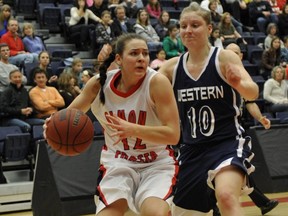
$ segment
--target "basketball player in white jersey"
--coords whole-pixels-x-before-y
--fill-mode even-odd
[[[148,216],[168,216],[170,212],[170,206],[173,195],[178,169],[178,164],[174,157],[173,151],[168,145],[177,145],[180,135],[179,119],[177,107],[171,84],[166,77],[149,68],[149,53],[146,41],[140,36],[136,34],[124,34],[118,39],[115,48],[115,54],[111,53],[100,67],[100,78],[94,77],[89,80],[82,92],[72,103],[68,108],[76,108],[85,112],[91,107],[92,111],[103,127],[106,143],[101,154],[99,173],[100,172],[96,195],[97,216],[123,216],[128,209],[137,214]],[[113,60],[119,65],[119,70],[105,71]]]

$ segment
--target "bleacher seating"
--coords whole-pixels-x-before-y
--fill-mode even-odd
[[[277,112],[275,113],[276,117],[280,119],[280,123],[283,124],[287,124],[288,122],[288,112]]]

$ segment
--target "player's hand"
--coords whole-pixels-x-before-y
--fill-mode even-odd
[[[261,116],[260,122],[263,126],[265,129],[269,129],[271,125],[271,123],[269,119],[265,116],[263,116],[262,118]]]
[[[228,82],[231,86],[235,88],[236,87],[240,84],[241,79],[241,75],[240,74],[239,69],[232,64],[231,65],[230,63],[225,66],[226,74],[226,78]]]
[[[46,139],[46,135],[47,123],[50,121],[51,117],[51,116],[47,118],[46,117],[43,127],[44,131],[43,129],[43,135],[44,139]]]
[[[120,118],[113,114],[114,115],[107,115],[106,117],[110,122],[107,123],[107,126],[109,126],[114,129],[118,131],[116,132],[111,134],[111,138],[112,137],[118,136],[118,140],[114,143],[114,145],[118,144],[121,140],[132,136],[133,126],[134,124],[131,123]]]

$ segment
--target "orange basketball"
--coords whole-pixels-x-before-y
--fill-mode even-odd
[[[93,140],[94,134],[94,130],[93,123],[87,115],[81,111],[76,109],[64,109],[57,112],[52,115],[50,121],[47,122],[46,139],[49,145],[57,152],[62,155],[68,156],[72,156],[77,155],[84,151],[89,147]]]

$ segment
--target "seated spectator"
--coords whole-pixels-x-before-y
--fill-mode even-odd
[[[249,14],[251,21],[253,25],[257,25],[259,31],[265,33],[268,23],[272,22],[276,24],[277,24],[278,20],[278,16],[274,13],[273,12],[271,7],[268,1],[264,0],[253,0],[248,6],[249,10]]]
[[[70,73],[72,75],[76,82],[76,84],[80,89],[82,85],[81,80],[81,73],[83,69],[83,62],[81,58],[74,58],[71,65],[71,68],[66,68],[65,72],[63,73]]]
[[[58,90],[60,94],[63,98],[65,103],[65,106],[60,109],[67,108],[78,95],[79,93],[77,92],[79,88],[79,87],[76,86],[77,90],[73,87],[75,87],[75,80],[71,73],[61,73],[58,80]]]
[[[178,37],[179,31],[179,30],[176,24],[171,24],[168,29],[169,35],[170,36],[166,36],[163,41],[163,49],[165,50],[166,54],[166,58],[168,59],[179,56],[183,53],[184,53],[185,49],[180,37]]]
[[[31,70],[31,75],[29,83],[32,85],[35,85],[33,78],[33,74],[34,72],[37,68],[41,68],[41,69],[45,70],[48,79],[47,84],[48,86],[52,86],[56,88],[57,88],[57,82],[58,76],[54,74],[52,70],[49,66],[50,62],[50,56],[48,52],[49,51],[42,51],[39,55],[38,59],[39,63],[39,65]]]
[[[130,33],[134,32],[133,26],[131,24],[128,20],[126,16],[125,15],[125,7],[121,5],[115,7],[114,11],[115,17],[112,24],[111,23],[111,28],[112,28],[114,32],[114,36],[117,37],[123,34],[124,33]]]
[[[142,37],[146,39],[148,46],[149,49],[153,50],[157,50],[162,47],[162,42],[160,42],[160,38],[153,27],[150,23],[148,14],[146,10],[144,9],[140,9],[137,14],[137,18],[136,23],[134,26],[135,33],[141,35]]]
[[[261,70],[260,72],[264,79],[268,79],[271,73],[271,71],[275,66],[279,66],[281,61],[281,56],[280,41],[279,37],[276,36],[272,39],[270,48],[268,50],[264,50],[262,55],[261,66]]]
[[[96,23],[102,22],[103,21],[90,10],[87,7],[85,0],[76,0],[74,5],[75,6],[70,9],[70,15],[71,17],[69,21],[69,28],[70,34],[80,33],[80,37],[75,44],[77,48],[80,48],[84,50],[87,50],[89,45],[90,45],[90,37],[89,30],[92,30],[96,27],[92,24],[89,24],[89,21],[92,20]]]
[[[83,84],[82,89],[84,88],[86,84],[89,80],[89,79],[93,77],[94,75],[91,70],[88,69],[83,71],[81,76],[81,80]]]
[[[167,35],[168,37],[168,28],[171,23],[170,20],[170,16],[168,12],[166,11],[162,11],[162,13],[161,13],[157,23],[156,24],[154,28],[157,34],[160,38],[160,41],[164,41],[163,40]]]
[[[11,17],[11,7],[7,4],[5,4],[1,6],[0,13],[0,39],[1,37],[1,36],[7,32],[7,28],[8,22]]]
[[[5,114],[5,118],[1,120],[3,126],[19,126],[24,133],[31,132],[31,127],[34,125],[43,125],[45,120],[36,118],[31,118],[33,112],[33,108],[31,106],[28,92],[22,83],[22,74],[19,69],[15,69],[10,72],[9,76],[10,80],[10,84],[4,90],[1,95],[1,103],[2,108],[1,109]]]
[[[152,60],[151,64],[150,62],[150,67],[154,69],[155,70],[159,70],[159,69],[166,61],[166,55],[165,50],[161,48],[161,49],[158,50],[156,55],[156,59]]]
[[[41,38],[37,36],[34,35],[34,29],[32,24],[30,23],[24,23],[22,33],[23,31],[23,43],[26,51],[30,53],[34,53],[38,54],[41,52],[46,50],[46,48]]]
[[[139,8],[137,4],[137,0],[123,0],[121,3],[122,6],[124,6],[126,13],[126,15],[128,18],[132,18],[136,17],[137,13],[137,12]]]
[[[272,9],[273,13],[277,14],[275,15],[280,15],[282,13],[282,9],[285,3],[285,1],[281,0],[267,0],[269,3]]]
[[[94,0],[93,4],[90,8],[89,6],[89,10],[91,10],[97,17],[101,17],[102,12],[105,10],[109,10],[108,7],[108,1],[100,0]],[[96,25],[99,23],[97,22],[98,23],[93,23]]]
[[[271,45],[271,41],[273,37],[277,36],[278,29],[276,24],[274,23],[269,23],[267,27],[267,35],[264,41],[264,47],[267,51],[269,49]],[[282,41],[280,39],[281,47],[283,47],[284,46]]]
[[[285,36],[283,42],[284,42],[284,46],[285,47],[281,48],[281,62],[286,62],[284,63],[288,64],[288,36]]]
[[[219,24],[220,36],[224,47],[225,47],[231,43],[237,43],[238,39],[242,38],[242,37],[237,31],[233,25],[231,21],[231,17],[229,13],[227,12],[225,12],[221,18],[221,20]],[[246,43],[247,44],[244,39],[242,39],[244,43]]]
[[[150,17],[151,18],[159,19],[160,15],[161,15],[162,9],[160,1],[156,0],[148,0],[148,2],[146,6],[146,10]]]
[[[102,12],[101,18],[103,22],[97,24],[95,29],[95,33],[96,39],[95,37],[96,43],[96,54],[98,54],[104,44],[111,44],[115,37],[114,29],[110,27],[111,21],[111,15],[110,11],[106,10]]]
[[[287,4],[283,7],[282,12],[278,17],[278,23],[279,35],[282,40],[283,40],[285,36],[288,36],[288,4]]]
[[[0,45],[0,84],[0,91],[1,93],[4,89],[6,87],[10,84],[9,73],[14,70],[17,70],[18,68],[18,67],[14,65],[9,63],[10,51],[8,44],[2,43]],[[23,74],[22,79],[22,84],[25,85],[26,85],[27,81],[27,79]]]
[[[266,81],[264,85],[263,96],[264,99],[271,103],[272,103],[270,107],[270,111],[275,113],[276,112],[281,112],[288,111],[288,97],[287,92],[288,94],[288,88],[287,84],[285,80],[285,73],[286,75],[285,69],[279,66],[275,66],[277,67],[274,67],[271,74],[271,78]]]
[[[108,0],[108,9],[111,13],[111,18],[114,19],[115,17],[114,11],[116,7],[120,5],[120,0]]]
[[[34,75],[33,77],[36,84],[36,86],[32,88],[29,92],[29,96],[36,113],[36,117],[39,118],[45,119],[51,115],[52,114],[56,112],[61,108],[65,106],[65,103],[63,98],[60,94],[56,88],[47,86],[46,84],[47,82],[47,76],[45,70],[38,68],[38,69],[34,71]]]
[[[38,55],[39,54],[26,52],[25,49],[22,39],[18,35],[18,22],[15,18],[11,18],[8,23],[8,32],[1,36],[1,43],[5,43],[9,46],[10,50],[10,53],[9,62],[19,67],[23,67],[24,64],[29,63],[37,62],[38,60]]]
[[[218,27],[217,26],[213,26],[213,28],[211,34],[209,38],[209,41],[211,45],[216,47],[223,48],[222,39],[221,41],[220,35],[220,31]]]

